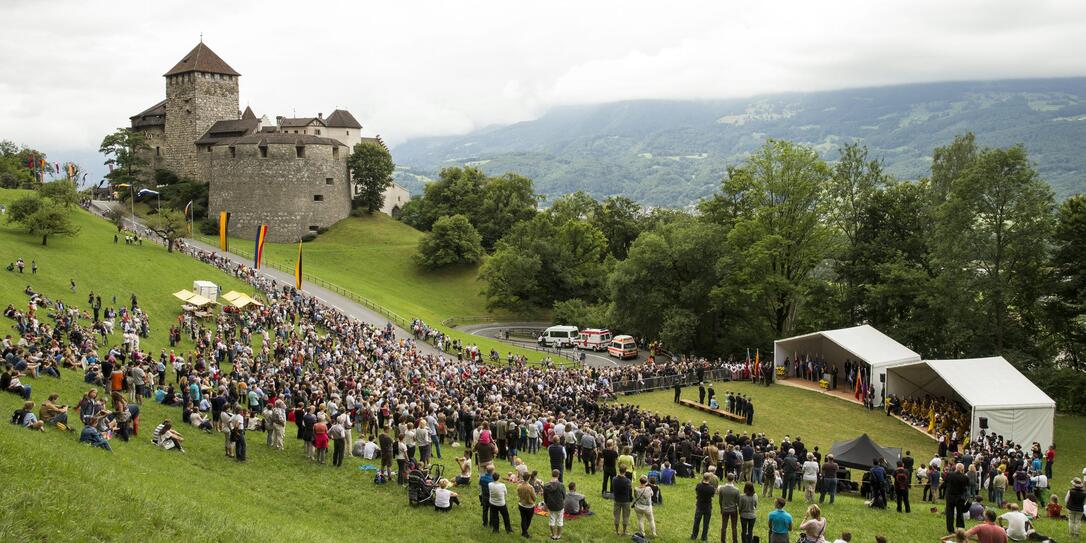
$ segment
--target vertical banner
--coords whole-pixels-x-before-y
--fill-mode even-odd
[[[295,289],[301,289],[302,287],[303,267],[302,266],[302,243],[300,240],[298,243],[298,252],[295,269]]]
[[[255,239],[254,256],[254,265],[255,269],[260,269],[261,265],[266,236],[268,228],[268,224],[261,224],[258,228],[257,234]]]
[[[230,213],[225,211],[221,211],[219,217],[220,248],[222,251],[228,251],[228,225],[230,217]]]
[[[186,205],[184,209],[184,216],[185,220],[189,223],[188,228],[190,238],[193,234],[193,229],[192,225],[193,221],[192,210],[193,202],[191,199]]]

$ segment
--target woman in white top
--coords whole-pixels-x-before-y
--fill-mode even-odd
[[[656,537],[656,527],[652,505],[653,489],[648,485],[649,481],[647,476],[643,475],[639,478],[640,486],[633,491],[633,507],[637,520],[639,533],[645,536],[645,522],[647,522],[651,530],[652,537]]]
[[[499,528],[499,522],[498,515],[500,514],[504,522],[506,532],[511,533],[513,532],[510,521],[509,513],[506,504],[507,487],[500,480],[500,475],[495,471],[493,480],[488,486],[489,494],[490,516],[490,522],[493,533],[497,533]]]
[[[404,442],[407,448],[407,458],[414,460],[416,448],[416,431],[413,423],[408,423],[404,435]]]
[[[805,498],[808,503],[814,502],[814,495],[820,468],[812,453],[808,453],[806,461],[802,465],[802,478]]]
[[[811,505],[807,511],[803,521],[800,525],[800,531],[806,536],[808,543],[827,543],[824,537],[827,521],[821,514],[820,508],[816,505]]]

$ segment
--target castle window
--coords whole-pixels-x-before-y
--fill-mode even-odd
[[[350,134],[349,130],[346,130],[346,135],[349,136]]]
[[[310,225],[309,227],[309,231],[315,232],[319,231],[319,226],[315,225]]]
[[[324,201],[323,195],[317,194],[313,196],[313,201],[318,202]]]
[[[265,145],[261,145],[263,146],[259,146],[260,156],[262,158],[267,158],[268,156],[268,147]]]
[[[161,147],[157,146],[155,148],[155,155],[156,157],[160,157],[161,155],[160,148]]]
[[[326,185],[333,185],[334,183],[334,179],[330,177],[328,178],[326,178],[325,181]]]
[[[213,152],[212,151],[212,147],[210,145],[206,147],[206,151],[209,153]]]
[[[303,146],[297,146],[296,149],[296,158],[300,159],[304,159],[305,157],[305,147]]]
[[[337,146],[333,146],[332,149],[332,155],[333,159],[338,159],[339,157],[339,147]]]
[[[230,146],[229,149],[230,157],[232,158],[236,158],[236,149],[234,146]]]
[[[320,129],[316,129],[316,135],[321,135],[321,131]]]

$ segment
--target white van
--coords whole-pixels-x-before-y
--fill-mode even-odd
[[[560,325],[547,328],[538,339],[540,345],[545,346],[567,348],[573,347],[577,342],[579,338],[579,332],[577,327]]]

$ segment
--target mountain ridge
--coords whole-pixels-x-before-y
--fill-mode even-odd
[[[535,179],[537,190],[552,198],[579,189],[600,198],[621,193],[649,206],[684,207],[715,191],[728,165],[737,164],[768,138],[788,139],[812,146],[828,160],[836,159],[838,147],[854,140],[867,144],[873,156],[884,160],[888,171],[900,179],[917,179],[926,175],[932,150],[966,131],[975,132],[979,145],[997,147],[1024,144],[1042,177],[1051,184],[1059,199],[1086,189],[1086,95],[1086,77],[925,83],[711,100],[640,100],[556,107],[537,119],[483,128],[464,135],[417,138],[392,147],[399,182],[416,193],[445,166],[474,165],[493,175],[512,170]]]

